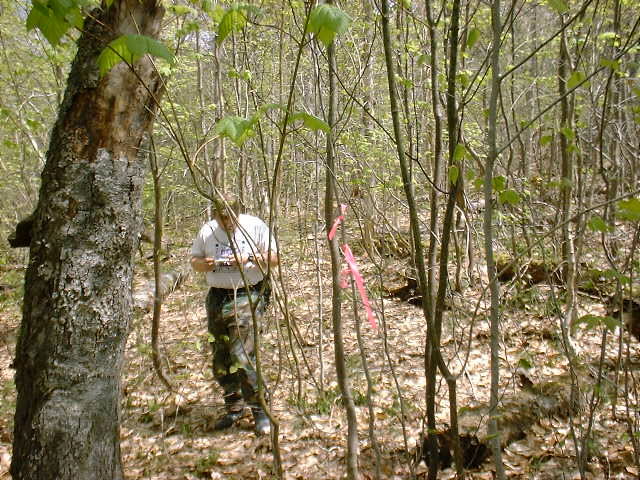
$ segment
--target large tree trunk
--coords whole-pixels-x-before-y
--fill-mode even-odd
[[[122,62],[103,78],[99,79],[96,58],[107,43],[121,35],[138,33],[153,37],[159,32],[163,9],[156,0],[116,0],[109,9],[95,11],[88,16],[68,82],[65,98],[52,134],[34,221],[29,264],[26,275],[23,318],[16,350],[16,386],[18,391],[11,472],[14,479],[118,479],[123,478],[119,445],[120,377],[131,309],[132,260],[141,226],[141,193],[145,164],[138,148],[152,120],[162,83],[147,58],[136,63],[134,72]]]

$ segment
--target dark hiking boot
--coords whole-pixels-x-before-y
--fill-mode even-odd
[[[258,436],[264,435],[268,435],[270,432],[271,426],[269,418],[263,410],[259,408],[255,408],[257,409],[252,409],[255,425],[255,431]]]
[[[242,416],[242,412],[229,412],[225,414],[225,415],[218,419],[214,426],[214,430],[223,430],[229,428],[235,424]]]

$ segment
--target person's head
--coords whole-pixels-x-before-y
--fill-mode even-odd
[[[218,196],[214,202],[215,214],[215,218],[219,225],[225,230],[231,232],[235,229],[237,217],[240,213],[240,204],[235,195],[229,193],[225,193]]]

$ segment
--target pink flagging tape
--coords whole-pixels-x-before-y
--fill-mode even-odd
[[[358,291],[367,314],[368,321],[373,329],[377,329],[377,326],[374,314],[369,301],[366,291],[363,278],[359,271],[355,258],[348,245],[344,243],[341,248],[348,266],[348,269],[343,270],[342,275],[343,281],[341,281],[341,285],[343,288],[348,284],[344,278],[345,274],[350,274],[355,282]]]
[[[332,241],[337,231],[338,226],[339,226],[344,219],[344,216],[348,205],[342,204],[341,203],[340,208],[341,214],[336,218],[328,234],[328,239]]]

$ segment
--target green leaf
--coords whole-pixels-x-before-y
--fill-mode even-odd
[[[564,0],[547,0],[547,4],[554,10],[558,13],[562,14],[568,11],[568,7]]]
[[[399,84],[408,89],[409,89],[413,88],[414,84],[412,80],[409,79],[396,74],[396,79]]]
[[[613,227],[609,225],[599,216],[594,216],[587,222],[587,226],[590,230],[604,233],[613,231]]]
[[[291,115],[288,120],[289,124],[293,123],[299,120],[302,120],[304,126],[314,131],[321,130],[328,133],[331,129],[329,125],[324,121],[319,118],[305,112],[296,112]]]
[[[322,4],[317,6],[310,12],[307,29],[308,32],[315,34],[317,39],[321,41],[325,46],[329,46],[333,41],[334,37],[347,31],[352,19],[339,8],[328,4]]]
[[[492,179],[492,185],[494,190],[498,192],[502,192],[505,189],[506,185],[506,178],[503,176],[497,176]]]
[[[607,269],[602,272],[603,276],[608,279],[613,279],[619,281],[623,285],[629,285],[631,282],[631,278],[621,273],[614,269]]]
[[[540,141],[540,145],[544,146],[549,144],[551,143],[553,139],[553,135],[545,135],[541,137]]]
[[[471,49],[477,42],[481,36],[481,32],[478,28],[474,27],[469,32],[467,36],[467,40],[466,45],[467,49]]]
[[[599,62],[600,66],[604,66],[602,67],[608,68],[614,71],[619,71],[620,67],[620,63],[618,60],[614,60],[606,58],[601,58]]]
[[[193,10],[189,7],[185,5],[171,5],[168,9],[174,14],[178,16],[183,16],[193,12]]]
[[[452,184],[456,184],[459,177],[459,173],[460,173],[459,167],[455,165],[451,165],[449,169],[449,178]]]
[[[252,78],[252,75],[250,71],[245,69],[244,71],[231,70],[228,74],[230,78],[236,78],[241,79],[247,82],[250,82]]]
[[[206,13],[209,13],[212,9],[213,7],[212,0],[203,0],[200,2],[200,9]]]
[[[604,325],[610,332],[614,332],[615,330],[621,326],[621,321],[618,319],[613,318],[609,316],[605,316],[601,318]]]
[[[596,328],[601,322],[601,317],[594,315],[584,315],[577,320],[576,325],[585,324],[588,331],[589,330]]]
[[[173,62],[173,55],[164,44],[152,38],[141,35],[124,35],[114,40],[102,51],[97,60],[98,65],[100,69],[100,75],[103,76],[111,70],[114,66],[123,61],[131,65],[141,58],[146,54],[156,57],[165,59],[169,62]]]
[[[182,27],[176,30],[176,35],[181,38],[183,38],[193,32],[199,31],[201,27],[197,21],[185,21]]]
[[[247,19],[245,14],[242,10],[236,9],[231,9],[225,13],[218,27],[216,42],[220,45],[232,32],[241,31],[246,24]]]
[[[472,181],[476,178],[477,174],[474,170],[469,168],[469,169],[466,170],[465,175],[466,180],[471,181]]]
[[[456,76],[456,79],[459,84],[462,88],[466,88],[469,86],[471,77],[470,77],[468,72],[464,71],[460,71]]]
[[[619,210],[619,214],[622,219],[630,221],[640,221],[640,199],[636,198],[631,198],[627,200],[623,200],[619,201],[617,205]]]
[[[58,16],[54,10],[46,3],[34,1],[30,12],[26,21],[27,30],[31,30],[35,28],[39,29],[43,35],[52,46],[57,46],[65,33],[73,26],[65,20],[64,15]]]
[[[563,127],[560,131],[562,135],[564,135],[567,140],[571,140],[575,139],[575,133],[571,128],[567,127]]]
[[[570,77],[567,82],[567,87],[570,91],[584,82],[586,77],[584,73],[579,71],[574,71]],[[586,82],[582,85],[585,87],[589,87],[589,82]]]
[[[457,144],[454,150],[454,154],[453,158],[454,162],[459,163],[464,159],[467,154],[467,150],[463,144]]]
[[[518,367],[523,368],[528,370],[533,368],[533,364],[530,357],[528,356],[524,356],[518,359]]]
[[[581,324],[585,324],[588,330],[603,326],[612,332],[621,325],[620,321],[609,316],[585,315],[577,319],[577,325]]]
[[[210,9],[206,11],[207,14],[215,24],[219,25],[222,20],[222,19],[226,13],[226,11],[221,5],[217,4]]]
[[[236,116],[227,116],[217,122],[214,128],[214,132],[222,137],[226,137],[233,141],[236,145],[241,146],[253,133],[254,119],[247,119]]]
[[[217,44],[221,44],[231,33],[240,31],[245,27],[249,13],[255,14],[259,14],[261,10],[256,6],[248,4],[239,4],[231,7],[227,10],[222,17],[218,26],[216,42]]]
[[[504,204],[515,205],[521,201],[521,197],[519,193],[514,190],[508,189],[499,193],[499,197],[498,198],[500,202]]]
[[[616,32],[610,31],[608,32],[604,32],[598,35],[598,39],[608,42],[614,43],[619,40],[619,36]]]

